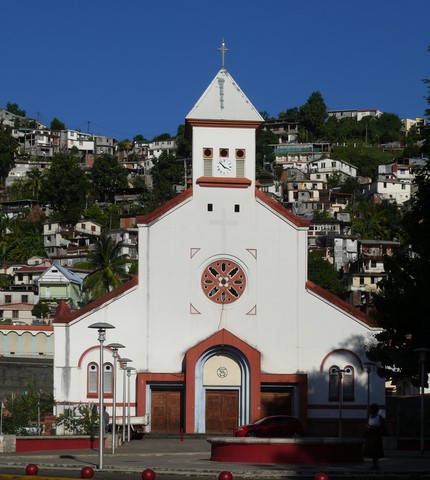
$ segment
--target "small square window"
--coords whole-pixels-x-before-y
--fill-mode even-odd
[[[234,206],[234,210],[236,213],[240,212],[240,205],[236,204]]]
[[[207,210],[210,212],[214,211],[213,210],[213,204],[207,204]]]

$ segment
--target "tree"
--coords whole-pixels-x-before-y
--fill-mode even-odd
[[[152,141],[153,142],[168,140],[170,140],[172,138],[170,134],[168,133],[162,133],[162,134],[155,136]]]
[[[182,162],[178,162],[174,156],[163,152],[158,159],[154,163],[154,165],[151,170],[153,188],[148,190],[143,193],[142,198],[144,205],[144,213],[148,213],[172,198],[176,195],[176,191],[175,186],[184,183]]]
[[[182,124],[178,126],[176,141],[177,147],[176,158],[191,158],[192,152],[192,146],[190,142],[185,138],[185,125]]]
[[[26,111],[19,108],[18,104],[16,103],[7,102],[6,109],[9,112],[13,114],[18,116],[25,117],[26,115]]]
[[[276,135],[270,130],[260,130],[256,143],[256,163],[257,171],[261,171],[264,170],[264,165],[268,162],[272,164],[275,160],[275,155],[273,152],[273,145],[277,143],[278,139]]]
[[[50,127],[51,130],[57,131],[66,130],[66,128],[65,124],[55,117],[54,118],[51,122]]]
[[[308,131],[310,140],[316,140],[323,136],[324,132],[324,125],[327,118],[327,108],[321,93],[318,91],[314,91],[305,104],[300,109],[300,125]]]
[[[377,178],[378,165],[387,164],[393,162],[394,158],[392,154],[384,152],[380,148],[364,147],[356,147],[332,146],[331,158],[337,160],[341,160],[351,164],[357,167],[358,175],[375,179]]]
[[[377,137],[378,143],[383,144],[400,140],[400,131],[402,127],[402,122],[398,115],[391,113],[384,113],[378,117],[374,119],[375,133]]]
[[[430,164],[427,164],[416,176],[417,193],[412,197],[410,210],[405,213],[402,223],[402,245],[394,255],[385,259],[384,266],[387,277],[381,283],[381,292],[373,297],[376,310],[375,317],[383,331],[375,335],[376,343],[370,349],[368,353],[369,358],[382,364],[384,375],[388,378],[412,379],[415,384],[420,383],[417,376],[418,364],[417,354],[413,351],[417,348],[430,346],[430,323],[427,318],[430,307],[430,284],[428,279],[430,267]]]
[[[94,244],[94,249],[89,251],[88,264],[92,272],[84,279],[83,289],[84,293],[88,294],[90,298],[94,299],[106,293],[119,286],[125,278],[129,278],[126,270],[127,266],[133,263],[129,256],[121,253],[123,242],[115,242],[110,236],[101,235]]]
[[[387,201],[383,201],[380,205],[367,200],[362,200],[349,209],[352,211],[352,233],[359,236],[364,239],[392,240],[399,237],[401,230],[401,215],[397,205]]]
[[[127,171],[119,163],[116,157],[106,154],[101,154],[103,155],[97,156],[90,171],[90,174],[92,182],[97,198],[102,201],[109,201],[113,203],[115,192],[119,190],[127,187]]]
[[[345,290],[339,277],[339,274],[331,263],[324,259],[317,253],[313,251],[309,251],[308,256],[308,278],[314,283],[336,295],[341,296]]]
[[[133,142],[146,143],[150,143],[142,134],[138,134],[133,138]]]
[[[61,220],[77,221],[80,217],[86,203],[87,197],[89,190],[89,182],[76,157],[71,154],[65,153],[60,153],[54,155],[51,165],[47,173],[42,182],[41,197],[44,202],[49,203],[56,212]]]
[[[54,402],[52,394],[46,393],[39,388],[37,384],[28,384],[25,388],[24,392],[20,394],[12,394],[8,395],[3,399],[4,407],[4,411],[8,413],[3,416],[3,433],[10,434],[26,434],[25,428],[29,426],[31,422],[34,422],[48,414],[52,414]]]
[[[10,128],[4,126],[0,126],[0,179],[2,184],[3,184],[10,171],[14,167],[15,163],[15,153],[18,146],[18,142],[12,137],[11,133]]]
[[[35,317],[39,319],[46,319],[50,314],[50,309],[48,303],[44,301],[39,300],[37,304],[35,305],[31,311],[32,315]]]

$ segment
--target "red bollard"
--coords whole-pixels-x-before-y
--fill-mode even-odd
[[[29,475],[37,475],[38,471],[39,470],[37,465],[35,464],[28,464],[26,467],[26,474]]]
[[[233,476],[231,472],[227,471],[223,471],[219,474],[218,479],[219,480],[233,480]]]
[[[142,480],[154,480],[156,475],[155,471],[149,468],[148,468],[143,471],[141,476]]]
[[[330,480],[328,474],[327,474],[323,472],[319,472],[315,474],[314,480]]]
[[[86,466],[81,469],[81,478],[86,478],[84,479],[93,478],[94,474],[94,471],[92,467]]]

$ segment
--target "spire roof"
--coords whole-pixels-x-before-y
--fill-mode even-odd
[[[226,69],[222,67],[200,98],[186,117],[187,120],[222,120],[263,122],[264,120],[252,104]]]

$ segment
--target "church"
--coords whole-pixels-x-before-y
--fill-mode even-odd
[[[137,218],[139,262],[138,276],[77,311],[59,308],[55,321],[54,394],[58,414],[78,404],[98,404],[98,371],[103,368],[104,403],[110,415],[116,398],[117,425],[121,423],[130,403],[132,422],[145,422],[147,432],[180,433],[232,433],[236,426],[253,422],[267,415],[286,414],[300,417],[311,435],[337,435],[340,426],[345,435],[358,433],[365,421],[369,402],[384,405],[384,381],[367,366],[365,351],[378,329],[371,319],[307,279],[307,233],[309,224],[260,191],[256,176],[256,139],[264,120],[224,66],[224,49],[222,66],[185,118],[186,132],[192,143],[192,183],[189,188],[151,213]],[[105,342],[100,345],[96,331],[89,327],[99,322],[110,324]],[[120,367],[122,358],[128,358],[130,395],[126,405],[125,374]],[[116,369],[111,343],[121,343]]]

